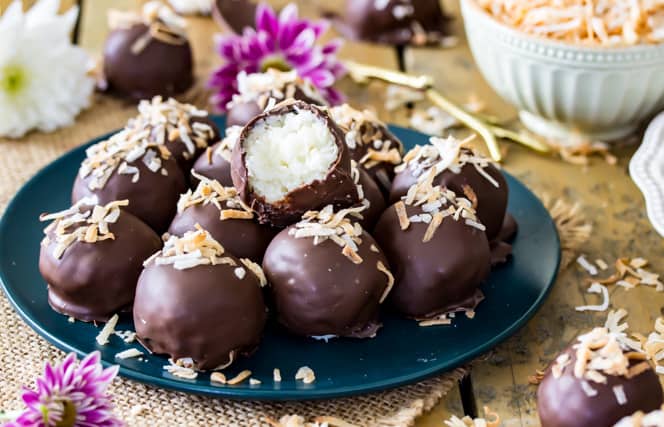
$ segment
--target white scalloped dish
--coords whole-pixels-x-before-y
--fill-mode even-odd
[[[630,175],[645,196],[648,217],[656,231],[664,237],[664,111],[651,122],[646,131],[641,145],[632,158],[629,165]]]

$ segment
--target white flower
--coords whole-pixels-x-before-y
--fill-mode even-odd
[[[213,0],[169,0],[169,2],[175,11],[181,14],[188,15],[199,14],[203,15],[207,15],[211,13],[212,5]]]
[[[80,48],[73,45],[69,38],[78,13],[78,8],[73,7],[63,15],[57,15],[61,0],[39,0],[27,12],[23,12],[20,0],[15,0],[0,18],[0,136],[19,138],[32,129],[48,132],[72,124],[76,115],[90,103],[90,97],[94,87],[94,79],[87,74],[91,63],[89,56]]]

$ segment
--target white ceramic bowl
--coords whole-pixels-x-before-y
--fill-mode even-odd
[[[498,21],[478,5],[475,0],[460,0],[467,37],[475,60],[482,74],[495,91],[518,108],[521,120],[530,130],[545,136],[563,140],[579,133],[596,140],[614,140],[632,133],[642,121],[664,108],[664,44],[613,48],[581,46],[568,44],[528,35]]]

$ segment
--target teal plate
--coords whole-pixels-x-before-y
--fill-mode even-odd
[[[472,320],[459,315],[452,326],[419,327],[416,322],[388,314],[383,317],[384,325],[375,338],[363,340],[339,339],[327,343],[291,336],[272,323],[268,325],[262,345],[253,356],[238,361],[226,371],[227,378],[247,368],[263,384],[257,385],[214,386],[210,382],[208,374],[200,374],[196,380],[184,380],[172,376],[162,368],[168,363],[164,356],[148,355],[143,359],[115,360],[113,355],[130,347],[141,347],[137,344],[126,344],[115,335],[106,346],[97,346],[95,338],[100,330],[93,325],[80,322],[70,323],[65,316],[56,314],[48,305],[46,286],[38,271],[38,256],[43,226],[38,220],[40,213],[57,211],[70,206],[70,189],[88,144],[70,151],[43,169],[21,189],[10,203],[0,224],[0,277],[7,297],[16,310],[33,329],[58,348],[83,355],[99,349],[106,364],[120,363],[120,375],[160,387],[218,397],[275,400],[331,398],[377,391],[415,382],[452,369],[486,352],[516,332],[536,311],[543,302],[556,277],[560,256],[560,246],[554,222],[541,203],[522,183],[505,173],[510,189],[509,210],[519,223],[519,232],[513,243],[513,258],[506,264],[494,270],[482,288],[486,295]],[[391,127],[408,149],[417,144],[427,144],[428,136],[403,128]],[[294,379],[295,371],[305,364],[316,372],[316,381],[308,386]],[[124,316],[116,330],[133,330],[130,316]],[[273,368],[280,368],[284,380],[280,383],[273,383]],[[217,118],[218,123],[223,127],[223,118]]]

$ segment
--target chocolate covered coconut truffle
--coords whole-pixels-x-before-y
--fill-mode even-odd
[[[379,43],[394,45],[414,45],[439,44],[445,41],[445,24],[446,20],[439,0],[347,0],[345,15],[339,28],[349,37]]]
[[[48,285],[48,302],[55,311],[85,321],[106,321],[117,312],[131,307],[138,278],[142,269],[142,262],[161,247],[161,241],[151,228],[122,208],[127,207],[127,200],[114,201],[99,206],[94,196],[81,200],[68,209],[60,212],[41,216],[40,221],[53,221],[46,228],[40,251],[39,269]]]
[[[268,106],[285,100],[294,99],[321,106],[328,104],[315,87],[307,80],[302,80],[295,70],[285,72],[270,68],[265,72],[248,74],[243,71],[238,74],[237,79],[238,92],[227,105],[227,125],[232,126],[236,125],[243,126],[256,116],[262,113]]]
[[[433,184],[447,187],[459,196],[464,197],[472,201],[476,207],[477,215],[480,221],[486,228],[487,237],[492,240],[500,233],[505,217],[508,198],[508,186],[502,174],[491,160],[466,147],[466,141],[460,141],[452,137],[443,138],[431,137],[429,145],[416,146],[405,155],[402,164],[395,168],[397,174],[393,182],[389,198],[392,204],[405,195],[413,184],[424,179],[425,173],[433,169],[435,177]]]
[[[149,135],[151,130],[124,129],[109,138],[86,149],[86,158],[83,162],[73,186],[72,195],[73,204],[86,196],[96,195],[100,203],[108,203],[115,200],[127,199],[129,203],[126,209],[160,233],[166,230],[175,213],[178,197],[186,189],[184,177],[176,161],[165,146],[152,141]]]
[[[329,204],[339,208],[351,206],[359,201],[356,187],[351,174],[351,160],[342,132],[323,109],[300,101],[289,100],[281,103],[250,121],[243,129],[234,148],[231,161],[233,182],[242,200],[257,213],[260,222],[278,226],[285,226],[298,221],[304,212],[319,209]]]
[[[327,338],[333,336],[364,338],[374,336],[381,325],[378,319],[379,306],[386,299],[394,281],[385,257],[374,241],[352,217],[364,208],[358,207],[334,211],[332,206],[328,204],[323,210],[306,212],[301,221],[280,232],[270,244],[265,255],[263,265],[274,299],[279,322],[292,332],[299,335]]]
[[[133,313],[137,336],[140,342],[151,351],[160,354],[168,354],[174,361],[191,358],[198,369],[205,370],[230,365],[238,356],[250,354],[258,346],[266,320],[266,310],[261,289],[266,283],[260,266],[245,259],[241,260],[230,254],[204,230],[200,229],[178,237],[173,236],[165,243],[164,248],[145,262],[145,267],[138,281]]]
[[[218,143],[210,147],[198,158],[194,164],[190,179],[193,184],[199,182],[195,175],[200,175],[217,181],[224,186],[233,186],[231,175],[231,163],[230,165],[232,151],[242,129],[242,126],[233,126],[226,128],[226,136]]]
[[[187,103],[181,103],[172,98],[164,102],[161,96],[157,96],[149,100],[142,100],[138,106],[139,115],[128,121],[127,128],[141,132],[149,130],[149,139],[157,143],[165,145],[181,167],[182,172],[187,176],[197,157],[210,145],[220,140],[220,134],[218,128],[208,116],[207,112]]]
[[[156,95],[171,96],[182,93],[191,87],[194,81],[192,53],[185,29],[185,21],[168,7],[158,2],[152,1],[144,5],[141,14],[128,12],[113,11],[109,16],[109,24],[111,31],[104,45],[103,60],[104,75],[109,91],[136,100],[151,98]]]
[[[254,221],[254,213],[240,200],[234,187],[224,187],[218,182],[198,175],[199,184],[194,191],[190,190],[181,196],[177,206],[178,211],[169,228],[168,233],[172,235],[181,236],[186,232],[195,230],[198,224],[202,227],[230,253],[240,258],[248,258],[256,262],[261,262],[264,253],[271,240],[279,230]]]
[[[452,191],[432,185],[433,175],[429,170],[428,179],[411,187],[407,195],[384,212],[374,230],[373,234],[389,260],[395,276],[395,285],[390,297],[391,304],[401,313],[411,318],[446,320],[446,314],[456,311],[471,312],[484,297],[478,287],[488,276],[490,269],[490,250],[484,227],[479,221],[469,200],[456,196]]]
[[[571,346],[562,352],[548,370],[538,389],[538,410],[542,427],[612,426],[622,418],[638,411],[648,412],[658,409],[663,403],[662,387],[652,366],[640,348],[640,343],[629,339],[624,331],[627,325],[617,325],[624,312],[611,312],[606,326],[594,329],[588,333],[578,337]]]
[[[351,153],[351,157],[358,162],[371,176],[378,184],[382,192],[388,196],[394,176],[394,166],[402,163],[403,145],[373,113],[367,110],[360,111],[353,108],[346,104],[339,106],[330,108],[330,114],[334,121],[346,132],[345,141]]]
[[[255,18],[258,1],[252,0],[212,0],[212,14],[217,24],[227,31],[241,34],[246,27],[255,28]]]

